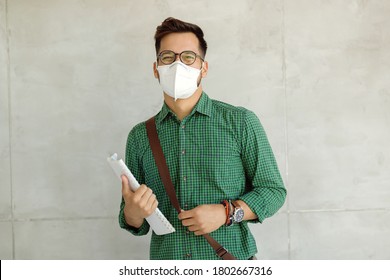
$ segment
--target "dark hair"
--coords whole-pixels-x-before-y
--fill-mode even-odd
[[[156,54],[158,54],[162,38],[167,35],[173,33],[178,33],[191,32],[195,34],[198,39],[199,43],[199,48],[204,59],[207,49],[207,44],[204,38],[204,34],[201,28],[194,24],[189,23],[170,17],[163,21],[161,25],[156,28],[156,32],[154,37],[155,41]]]

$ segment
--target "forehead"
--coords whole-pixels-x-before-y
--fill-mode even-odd
[[[191,32],[187,32],[183,33],[172,33],[167,35],[162,38],[160,45],[160,50],[159,52],[166,50],[171,50],[175,52],[179,53],[186,50],[190,50],[195,52],[198,53],[200,52],[199,47],[199,41],[195,34]]]

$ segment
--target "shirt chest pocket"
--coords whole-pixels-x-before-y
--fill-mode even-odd
[[[198,159],[198,165],[201,170],[202,176],[210,187],[218,189],[224,197],[237,197],[241,192],[245,183],[245,174],[242,163],[240,153],[234,142],[225,141],[217,144],[206,146],[200,151],[201,156]]]

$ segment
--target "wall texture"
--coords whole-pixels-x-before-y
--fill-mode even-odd
[[[0,0],[0,259],[148,259],[149,236],[137,238],[118,228],[117,217],[120,199],[120,185],[105,162],[108,153],[117,152],[123,156],[127,133],[135,124],[158,112],[162,104],[161,90],[153,76],[152,65],[155,58],[153,36],[155,29],[166,17],[171,16],[199,24],[204,30],[208,44],[209,75],[204,81],[205,91],[213,98],[249,108],[258,114],[267,132],[288,190],[288,199],[279,213],[262,224],[252,226],[259,248],[260,259],[390,259],[390,90],[390,2],[382,0],[345,0],[237,1],[229,0],[185,2],[176,0],[133,1],[85,0]]]

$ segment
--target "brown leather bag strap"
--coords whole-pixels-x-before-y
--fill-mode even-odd
[[[203,235],[210,245],[214,250],[219,257],[225,260],[236,260],[236,258],[231,254],[221,245],[213,238],[208,234],[205,234]]]
[[[172,204],[179,214],[181,212],[181,208],[177,198],[176,192],[171,179],[168,167],[166,163],[165,157],[159,140],[154,117],[151,117],[146,123],[146,128],[149,141],[151,148],[161,179]],[[219,257],[225,260],[236,260],[236,258],[232,255],[221,245],[214,239],[208,234],[203,235]]]
[[[177,198],[176,192],[171,179],[169,171],[163,151],[159,140],[155,123],[154,117],[146,122],[147,133],[155,162],[158,168],[159,174],[171,202],[171,203],[179,214],[181,212],[181,208],[179,202]]]

